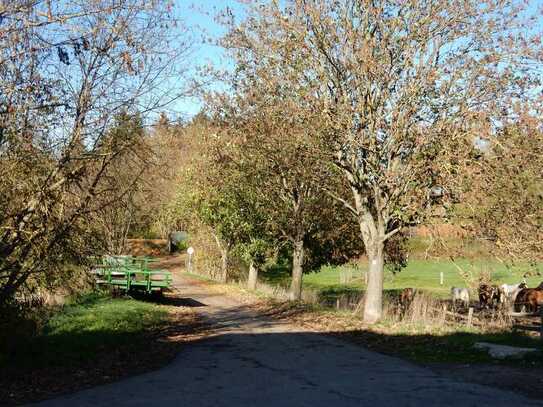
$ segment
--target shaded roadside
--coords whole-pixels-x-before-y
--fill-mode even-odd
[[[180,341],[191,340],[185,345],[171,348],[178,355],[169,363],[165,362],[154,370],[111,383],[70,394],[44,402],[45,406],[86,405],[155,405],[242,406],[310,405],[314,407],[335,405],[350,406],[369,404],[377,406],[400,405],[457,405],[462,404],[483,406],[542,405],[538,400],[525,397],[508,390],[523,391],[512,386],[481,387],[482,380],[446,371],[451,364],[435,365],[430,369],[389,355],[409,356],[391,350],[410,349],[412,339],[422,344],[431,338],[408,338],[370,332],[352,325],[340,327],[337,316],[329,319],[335,324],[327,324],[323,316],[299,304],[271,304],[235,287],[218,285],[182,273],[182,258],[167,258],[159,265],[174,272],[175,297],[163,299],[179,306],[192,305],[200,323],[195,332],[179,332]],[[173,325],[156,332],[158,343],[167,338],[175,337],[178,327]],[[538,397],[535,393],[522,392],[527,396]],[[96,381],[83,387],[100,384]]]
[[[270,302],[258,304],[259,313],[278,320],[287,321],[309,330],[326,333],[342,340],[382,354],[399,357],[431,370],[439,375],[468,383],[476,383],[506,390],[510,390],[537,399],[543,399],[543,356],[540,351],[523,359],[495,360],[484,351],[474,349],[473,345],[479,341],[487,341],[500,344],[516,344],[517,346],[541,349],[541,341],[537,338],[506,332],[491,332],[484,334],[473,332],[418,334],[406,330],[400,333],[390,333],[395,330],[384,327],[365,327],[358,318],[346,313],[339,314],[332,311],[317,310],[304,304],[285,304]]]
[[[541,348],[540,340],[530,337],[508,333],[491,333],[484,335],[462,332],[451,334],[415,334],[407,331],[402,334],[391,334],[389,329],[379,330],[365,328],[360,319],[349,313],[339,313],[320,309],[300,303],[283,303],[257,297],[251,293],[232,285],[225,286],[183,274],[184,268],[184,257],[167,258],[162,265],[173,271],[181,287],[188,281],[204,289],[206,296],[216,295],[219,301],[224,300],[224,294],[246,305],[243,312],[253,312],[260,316],[296,326],[301,329],[313,332],[320,332],[383,354],[400,357],[427,368],[440,375],[468,383],[476,383],[513,391],[535,398],[543,398],[543,356],[538,354],[522,360],[507,360],[501,361],[493,359],[485,352],[473,349],[473,344],[478,341],[488,341],[519,346]],[[197,289],[196,296],[201,295],[201,291]]]
[[[487,406],[542,405],[538,400],[532,400],[514,393],[472,383],[454,380],[397,358],[384,355],[339,339],[333,333],[315,332],[256,314],[250,305],[223,306],[213,305],[213,334],[184,347],[172,363],[159,370],[48,401],[40,405],[49,406],[107,406],[111,405],[124,406],[138,405],[161,406],[191,405],[198,406],[275,406],[284,405],[317,407],[370,405],[375,406],[391,406],[439,405],[446,406],[469,405]],[[203,295],[194,298],[200,302],[207,303]]]
[[[40,332],[34,337],[20,338],[15,345],[3,351],[0,366],[0,405],[14,405],[48,398],[61,394],[72,392],[156,369],[169,363],[181,349],[184,343],[198,337],[202,329],[197,317],[188,304],[178,304],[175,296],[165,297],[166,302],[173,301],[174,305],[167,306],[125,298],[116,298],[94,294],[86,297],[79,302],[56,310]]]

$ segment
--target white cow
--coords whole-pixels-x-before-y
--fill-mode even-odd
[[[465,306],[469,306],[469,290],[466,288],[451,287],[451,293],[452,301],[453,305],[456,305],[456,302],[459,301]]]
[[[500,286],[500,288],[505,297],[506,300],[512,303],[514,303],[515,299],[518,294],[522,289],[527,287],[526,282],[524,279],[522,282],[518,284],[510,285],[504,284]]]

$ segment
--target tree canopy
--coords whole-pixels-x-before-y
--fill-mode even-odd
[[[436,160],[450,138],[474,138],[473,128],[468,125],[476,119],[504,123],[513,113],[509,107],[520,99],[534,100],[533,94],[541,79],[537,67],[541,54],[539,37],[525,28],[531,23],[521,18],[523,5],[498,0],[453,2],[444,0],[420,1],[293,1],[260,3],[250,8],[248,19],[238,24],[231,20],[226,22],[230,29],[223,42],[236,63],[230,90],[246,100],[246,111],[263,110],[262,106],[283,106],[289,109],[288,116],[308,125],[317,123],[312,134],[313,144],[320,145],[319,157],[334,165],[348,192],[335,196],[355,217],[370,264],[369,282],[365,300],[364,317],[367,322],[379,321],[382,308],[384,249],[386,242],[405,226],[420,222],[431,199],[430,191],[442,182]]]

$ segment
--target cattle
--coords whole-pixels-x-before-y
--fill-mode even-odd
[[[469,306],[469,290],[466,288],[451,287],[451,291],[452,303],[454,307],[456,305],[457,301],[460,301],[465,307]]]
[[[500,286],[500,288],[504,296],[505,300],[511,303],[514,303],[516,298],[518,294],[522,289],[527,288],[527,286],[525,280],[522,281],[522,282],[518,284],[510,285],[504,284]]]
[[[514,305],[516,311],[523,311],[524,308],[528,312],[536,312],[541,305],[543,305],[543,282],[536,288],[525,288],[520,290],[516,297]]]
[[[412,288],[404,288],[400,293],[399,299],[399,303],[400,311],[403,314],[408,309],[412,302],[414,298],[416,293],[416,289]]]
[[[482,308],[489,308],[502,302],[503,302],[503,296],[502,292],[500,288],[496,286],[492,286],[488,284],[479,284],[478,291],[478,295],[480,304]]]

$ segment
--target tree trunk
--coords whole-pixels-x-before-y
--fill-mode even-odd
[[[221,249],[221,268],[220,277],[219,281],[222,283],[226,283],[227,282],[228,272],[228,250],[224,249]]]
[[[248,287],[249,290],[256,290],[258,277],[258,269],[255,267],[253,262],[251,261],[250,265],[249,266]]]
[[[375,242],[367,247],[366,247],[369,265],[368,266],[368,282],[364,302],[364,309],[363,318],[364,322],[371,324],[378,322],[382,316],[382,298],[383,288],[384,254],[384,244],[381,242]]]
[[[228,274],[229,252],[229,247],[227,244],[223,244],[217,235],[213,233],[213,238],[214,236],[217,246],[221,253],[221,266],[220,271],[219,282],[223,283],[227,283]]]
[[[352,211],[357,214],[361,235],[368,258],[367,286],[365,295],[363,300],[364,304],[363,321],[369,324],[373,324],[379,321],[382,316],[382,306],[384,259],[384,242],[386,238],[386,222],[382,213],[379,212],[378,216],[374,217],[368,207],[365,199],[357,188],[352,187],[353,196],[356,209]],[[356,181],[349,172],[347,175],[353,186]],[[376,202],[380,202],[380,196],[376,190]]]
[[[302,285],[303,264],[304,248],[304,244],[303,239],[294,242],[293,261],[292,274],[292,278],[290,292],[290,299],[296,301],[301,299]]]

